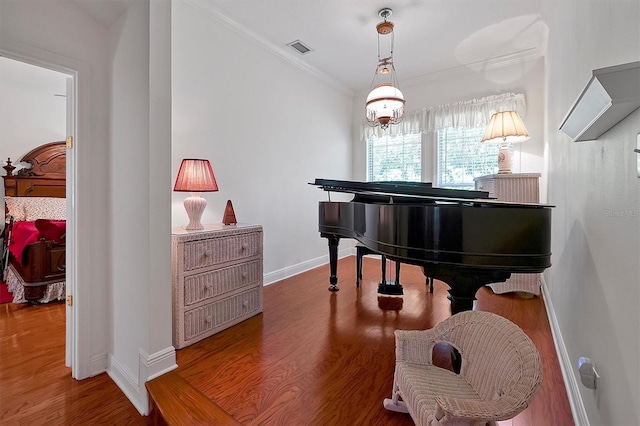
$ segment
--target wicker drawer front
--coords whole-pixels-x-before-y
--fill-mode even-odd
[[[207,267],[223,263],[247,258],[259,255],[261,251],[262,243],[262,233],[248,233],[219,238],[214,238],[205,240],[188,242],[184,243],[183,262],[183,271],[190,271],[195,269]]]
[[[189,311],[184,314],[184,339],[188,340],[211,331],[235,320],[247,317],[254,313],[256,314],[262,311],[262,288],[258,287],[225,299],[217,301],[203,307]]]
[[[184,306],[187,307],[202,301],[210,299],[259,282],[262,277],[262,263],[260,259],[203,273],[185,277],[184,282]]]

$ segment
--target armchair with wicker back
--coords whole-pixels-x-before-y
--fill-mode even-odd
[[[542,382],[542,366],[539,353],[530,338],[515,324],[503,317],[489,312],[473,311],[464,311],[449,317],[430,330],[396,331],[396,361],[392,397],[384,401],[385,408],[393,411],[408,412],[417,425],[429,425],[462,424],[485,425],[512,418],[525,409],[535,396]],[[459,374],[432,364],[432,354],[435,344],[448,343],[459,352],[462,360]]]

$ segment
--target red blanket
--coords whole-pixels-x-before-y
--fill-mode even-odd
[[[34,221],[18,221],[13,223],[13,226],[11,232],[11,238],[9,242],[9,249],[15,259],[20,259],[22,262],[22,254],[26,246],[30,244],[38,241],[39,233]]]
[[[18,221],[13,223],[11,234],[11,238],[9,242],[9,249],[15,259],[20,259],[24,264],[23,254],[24,250],[28,245],[38,241],[41,237],[46,240],[53,240],[57,242],[63,242],[66,225],[66,221],[58,221],[38,219],[37,221]]]

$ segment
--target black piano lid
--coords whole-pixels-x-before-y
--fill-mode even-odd
[[[345,192],[366,192],[405,195],[411,195],[430,196],[451,198],[474,199],[478,198],[485,199],[489,199],[489,193],[484,191],[463,190],[434,188],[431,183],[395,181],[365,182],[338,180],[333,180],[317,178],[312,185],[319,186],[326,191]]]
[[[376,195],[383,194],[391,196],[395,195],[402,197],[413,198],[417,200],[421,199],[425,199],[444,202],[459,203],[476,203],[502,205],[546,207],[553,207],[553,206],[531,203],[524,203],[501,201],[489,196],[489,192],[483,191],[437,188],[433,187],[431,183],[398,181],[364,182],[316,178],[314,183],[308,184],[317,186],[326,191],[360,194],[365,195]]]

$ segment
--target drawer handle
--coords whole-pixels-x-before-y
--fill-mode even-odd
[[[241,248],[242,250],[246,250],[248,246],[248,245],[247,243],[243,243]]]
[[[242,277],[243,279],[247,278],[248,274],[247,271],[243,271],[242,273]]]
[[[205,284],[205,292],[207,292],[211,290],[213,286],[213,284],[209,282]]]
[[[204,256],[206,257],[210,257],[212,255],[212,251],[211,250],[207,250],[204,252]]]
[[[243,307],[247,308],[249,304],[248,300],[244,300],[242,304]]]
[[[205,322],[209,324],[212,322],[212,318],[211,316],[207,316],[206,318],[205,316]]]

